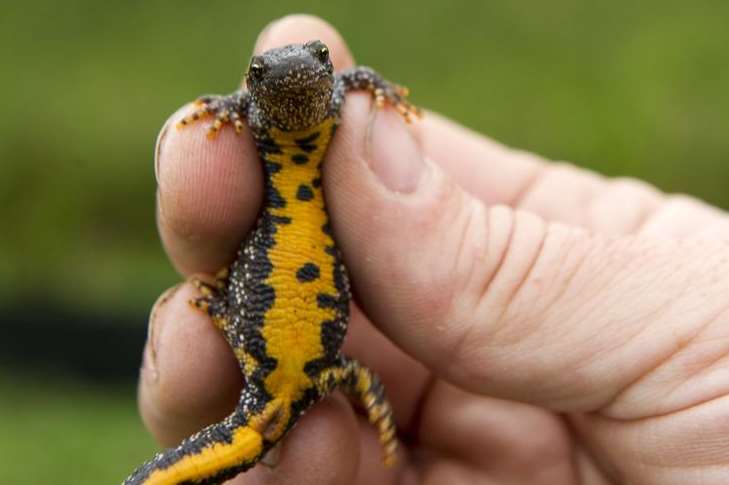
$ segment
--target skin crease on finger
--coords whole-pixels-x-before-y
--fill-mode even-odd
[[[724,251],[723,245],[686,247],[660,243],[656,246],[634,247],[628,249],[646,257],[637,266],[615,252],[591,270],[608,273],[614,266],[623,270],[618,276],[602,280],[586,277],[572,281],[576,287],[590,288],[599,283],[608,288],[617,283],[631,282],[622,288],[627,292],[610,295],[605,315],[610,316],[609,320],[590,318],[589,305],[585,304],[564,309],[560,312],[546,315],[544,326],[532,328],[537,338],[546,327],[551,338],[544,340],[544,334],[520,348],[502,344],[521,339],[521,335],[510,332],[508,325],[497,340],[483,347],[490,352],[490,367],[503,372],[503,378],[515,378],[516,385],[529,389],[531,393],[558,390],[566,386],[559,378],[569,375],[570,370],[576,366],[600,376],[614,377],[635,370],[636,361],[628,357],[632,354],[625,351],[614,353],[615,348],[603,350],[604,362],[592,369],[578,357],[563,364],[562,373],[545,387],[543,378],[531,382],[522,380],[535,369],[523,356],[557,354],[570,354],[563,349],[578,349],[594,340],[594,326],[609,330],[611,321],[624,321],[639,322],[661,316],[660,312],[629,313],[630,308],[641,304],[631,303],[630,296],[635,294],[652,297],[665,293],[667,297],[664,306],[675,312],[675,320],[665,320],[666,327],[679,332],[679,343],[683,341],[684,361],[691,364],[689,368],[701,372],[711,360],[726,354],[727,350],[722,346],[707,348],[710,344],[721,340],[722,308],[705,308],[703,319],[709,322],[702,331],[695,333],[688,331],[682,334],[679,319],[693,313],[691,308],[674,304],[675,295],[692,291],[696,301],[721,301],[726,288],[713,280],[719,279],[724,265],[719,258],[705,257]],[[643,184],[623,181],[611,182],[603,178],[562,165],[555,169],[542,167],[543,161],[529,155],[509,150],[483,140],[473,139],[473,154],[483,146],[482,155],[465,157],[471,162],[484,158],[490,159],[489,170],[477,171],[471,178],[485,181],[482,186],[470,181],[469,194],[479,194],[490,203],[508,203],[531,209],[536,214],[552,221],[570,222],[579,227],[595,229],[606,234],[623,234],[638,231],[661,237],[690,234],[699,226],[720,227],[726,222],[726,214],[688,198],[666,198]],[[240,181],[233,163],[227,169],[224,160],[239,153],[220,146],[220,152],[211,159],[213,169],[206,176],[202,167],[200,175],[210,188],[188,187],[184,190],[184,180],[198,169],[190,163],[187,167],[171,159],[161,160],[158,177],[160,181],[160,229],[167,249],[177,268],[186,274],[198,271],[213,271],[220,266],[217,259],[223,254],[230,254],[237,243],[232,241],[236,231],[245,231],[254,217],[260,194],[254,198],[256,184],[249,170],[242,170]],[[383,263],[376,248],[359,253],[357,245],[350,243],[351,247],[347,254],[358,254],[362,260],[388,267],[389,274],[371,276],[363,280],[386,281],[394,293],[385,297],[402,301],[386,302],[378,306],[369,304],[368,313],[399,342],[428,337],[419,335],[412,309],[416,308],[421,314],[421,323],[434,315],[433,306],[440,306],[438,298],[455,290],[447,280],[442,285],[443,291],[428,288],[423,292],[421,282],[398,276],[397,261],[389,266]],[[613,420],[598,421],[589,416],[572,423],[577,427],[579,436],[591,445],[593,455],[598,453],[614,462],[629,462],[636,456],[649,457],[646,452],[662,442],[669,443],[665,438],[667,426],[663,421],[648,421],[644,423],[646,427],[616,426]],[[521,310],[504,315],[511,321],[523,322],[529,319],[528,305],[541,302],[535,295],[540,295],[546,283],[560,277],[545,272],[537,265],[527,265],[526,274],[532,282],[541,280],[541,284],[535,287],[530,284],[520,286],[515,294],[523,299],[525,305]],[[694,413],[689,413],[679,439],[683,446],[681,453],[689,459],[681,463],[710,465],[721,461],[723,457],[720,447],[708,453],[714,458],[701,461],[701,450],[697,448],[696,429],[690,424],[700,422],[689,418]],[[337,221],[361,221],[356,211],[351,210],[363,204],[336,198],[341,195],[338,188],[332,202],[343,208],[335,218],[335,230],[346,238],[348,233],[343,227],[337,227]],[[654,349],[661,339],[650,333],[626,334],[632,352],[638,351],[642,359],[646,349]],[[344,165],[335,165],[336,171],[329,173],[324,186],[330,194],[333,186],[346,188],[344,192],[356,193],[357,187],[341,177],[353,176],[351,172],[341,170]],[[688,260],[703,259],[705,264],[682,275],[674,260],[666,273],[661,257],[669,258],[678,251]],[[460,166],[448,170],[450,160],[460,156],[455,150],[445,150],[441,158],[430,157],[460,184],[456,171],[468,175],[469,171]],[[212,190],[217,182],[215,177],[226,178],[232,185],[229,190],[238,190],[237,199],[220,199],[217,190]],[[179,156],[180,146],[171,141],[175,135],[168,134],[161,144],[162,158],[170,154]],[[410,260],[426,263],[432,259],[432,254],[417,252],[416,248],[397,251],[400,256],[405,255]],[[389,233],[378,228],[375,232],[386,235],[381,244],[402,247],[402,240],[395,239],[403,228],[393,227],[392,231],[393,239],[386,239]],[[653,406],[656,396],[663,396],[665,391],[634,395],[632,401]],[[486,213],[494,225],[500,217],[507,221],[511,216],[508,208],[495,208]],[[630,275],[650,272],[653,262],[659,270],[655,280],[630,281]],[[571,323],[585,331],[577,342],[564,340],[564,335]],[[427,121],[414,128],[416,137],[421,141],[428,136]],[[421,273],[415,273],[420,278],[431,278],[439,269],[426,264]],[[303,27],[297,32],[292,26],[301,24],[294,18],[288,28],[305,38],[315,34]],[[722,414],[719,410],[705,415],[706,426],[711,427]],[[535,218],[521,216],[512,220],[515,224],[535,224]],[[340,152],[349,156],[346,144],[353,141],[346,133],[339,137],[344,148]],[[523,164],[514,163],[518,168],[511,171],[499,169],[521,156]],[[668,356],[673,356],[675,334],[666,339]],[[219,142],[240,148],[241,141],[232,137],[227,141],[221,136]],[[501,192],[489,189],[487,179],[496,179],[502,187]],[[157,396],[142,401],[143,408],[151,409],[156,406],[149,402],[164,400]],[[471,361],[489,362],[480,351],[471,357]],[[662,481],[649,481],[648,477],[643,483],[696,483],[692,482],[669,481],[669,477]],[[544,248],[550,246],[541,246],[533,261],[543,261]],[[584,262],[577,258],[567,267],[584,268]],[[614,401],[614,411],[618,415],[627,411],[620,408],[621,401]],[[360,286],[359,295],[381,294]],[[517,248],[505,255],[500,267],[510,262],[506,256],[520,253]],[[626,439],[641,445],[635,450],[625,447]],[[340,39],[335,39],[342,47],[332,49],[334,56],[338,52],[347,52]],[[695,345],[705,354],[705,359],[696,360]],[[615,200],[621,215],[617,215],[608,209]],[[446,136],[461,136],[461,130],[453,128]],[[568,228],[548,224],[551,231],[564,231]],[[672,457],[671,450],[664,447],[661,451],[664,457]],[[446,126],[449,122],[437,119],[432,126]],[[477,253],[470,263],[471,267],[481,261]],[[446,142],[441,138],[440,147],[459,146]],[[383,214],[392,213],[392,207],[380,207]],[[431,228],[427,233],[443,234],[439,228]],[[345,110],[357,110],[357,102],[351,108],[349,99]],[[407,321],[410,326],[401,329],[394,326]],[[175,415],[162,407],[159,415]],[[358,268],[358,274],[367,276],[367,268]],[[488,379],[494,376],[476,373],[475,377]],[[368,242],[367,235],[359,235],[355,231],[354,236]],[[464,319],[454,319],[451,324],[457,327]],[[168,392],[170,396],[178,394],[173,385]],[[630,403],[630,394],[626,394],[622,403]],[[584,233],[573,233],[579,236],[572,244],[577,244]],[[505,366],[499,362],[499,358],[514,365]],[[502,245],[513,244],[513,240],[506,238]],[[259,41],[259,49],[267,47],[265,41]],[[715,441],[721,444],[721,433],[716,434]],[[200,204],[189,204],[189,195]],[[695,275],[690,284],[685,281],[687,276]],[[590,385],[590,378],[584,377],[583,385]],[[626,368],[620,364],[629,360],[632,364]],[[716,374],[708,373],[707,378],[716,380]],[[424,150],[430,156],[433,149],[426,146]],[[622,251],[626,249],[613,245],[613,250]],[[440,214],[436,211],[428,216],[436,218]],[[372,231],[376,224],[364,224]],[[361,285],[364,281],[358,277],[354,282]],[[647,436],[654,439],[645,441],[638,438]],[[471,340],[479,338],[479,334],[471,334]],[[489,240],[492,250],[497,241]],[[439,247],[449,244],[446,238]],[[322,25],[318,23],[315,28],[322,31]],[[179,169],[176,177],[169,174]],[[610,436],[612,441],[605,441],[605,436]],[[683,393],[695,394],[694,389]],[[362,151],[354,151],[358,158]],[[579,303],[582,295],[574,298]],[[725,392],[721,387],[714,392]],[[208,357],[200,355],[201,362]],[[635,197],[636,204],[629,203]],[[214,221],[208,227],[206,221]],[[654,286],[649,293],[645,289]],[[213,339],[209,335],[201,339]],[[457,473],[469,473],[460,469]],[[360,105],[368,111],[369,106]],[[358,162],[349,157],[349,162]],[[589,302],[599,299],[594,296]],[[213,357],[211,362],[220,362]],[[220,393],[220,388],[211,391]],[[247,163],[244,156],[241,163]]]

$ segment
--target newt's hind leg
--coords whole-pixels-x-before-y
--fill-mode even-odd
[[[338,387],[347,395],[352,398],[364,408],[371,423],[377,427],[384,454],[383,461],[386,466],[392,466],[396,461],[397,442],[396,433],[396,428],[391,407],[384,394],[384,388],[377,375],[354,359],[345,358],[342,366],[322,373],[320,382],[329,391]]]

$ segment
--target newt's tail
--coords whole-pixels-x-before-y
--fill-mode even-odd
[[[122,485],[161,485],[194,484],[217,485],[251,467],[258,461],[272,445],[256,430],[249,426],[248,414],[240,404],[235,412],[221,422],[209,426],[185,440],[178,446],[161,452],[140,467],[125,481]]]

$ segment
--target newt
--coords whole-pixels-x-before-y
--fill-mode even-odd
[[[254,138],[265,176],[264,202],[255,228],[242,243],[233,264],[216,275],[214,281],[192,280],[202,295],[190,302],[196,309],[206,312],[234,351],[245,379],[238,404],[230,416],[184,440],[179,446],[162,451],[138,468],[123,485],[219,484],[254,466],[288,432],[311,406],[337,388],[359,403],[378,430],[386,465],[392,465],[396,458],[397,440],[392,411],[379,378],[362,364],[341,354],[341,346],[347,329],[351,296],[347,272],[333,236],[322,188],[322,164],[337,127],[347,91],[360,90],[371,92],[377,107],[392,105],[409,121],[421,112],[407,100],[407,89],[385,80],[371,68],[359,66],[335,74],[327,45],[318,40],[281,47],[253,56],[240,89],[228,95],[209,95],[198,98],[195,111],[178,122],[180,128],[207,117],[213,118],[207,134],[212,138],[227,124],[240,133],[247,125]]]

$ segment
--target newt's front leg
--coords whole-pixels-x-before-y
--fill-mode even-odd
[[[236,133],[241,133],[245,125],[250,100],[250,96],[248,92],[242,89],[227,95],[210,95],[202,96],[195,101],[196,110],[178,122],[178,128],[185,126],[212,114],[215,118],[208,130],[208,138],[214,138],[223,126],[230,123],[234,126]]]
[[[407,122],[412,122],[412,116],[421,117],[422,111],[407,100],[409,92],[407,88],[388,81],[371,68],[363,66],[358,66],[344,71],[337,75],[333,99],[334,109],[338,112],[347,92],[354,90],[365,90],[371,93],[375,99],[375,103],[378,108],[382,108],[385,104],[389,104],[396,108]]]
[[[217,328],[224,331],[229,324],[227,299],[228,295],[227,286],[227,268],[218,272],[216,276],[215,283],[211,284],[198,277],[194,277],[190,280],[193,285],[203,295],[189,301],[190,305],[197,309],[206,313],[211,317],[212,321]]]

